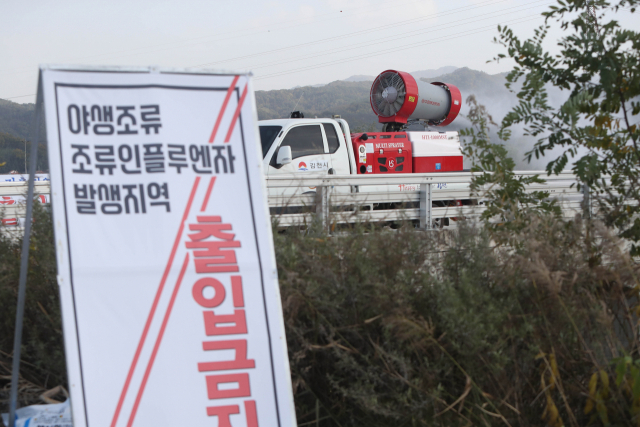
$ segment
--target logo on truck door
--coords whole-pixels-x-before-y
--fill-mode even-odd
[[[298,166],[298,171],[323,171],[329,169],[328,160],[308,160],[308,165],[304,162],[300,162]]]

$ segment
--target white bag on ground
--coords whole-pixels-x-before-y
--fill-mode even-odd
[[[72,420],[69,400],[67,399],[65,402],[57,404],[34,405],[21,408],[16,411],[16,418],[15,427],[72,427]],[[9,426],[9,413],[2,413],[2,419],[5,426]]]

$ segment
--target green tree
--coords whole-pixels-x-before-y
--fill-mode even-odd
[[[501,129],[497,135],[500,142],[491,142],[489,125],[497,126],[485,106],[479,104],[472,94],[467,100],[470,110],[467,117],[473,126],[460,131],[465,143],[462,153],[473,162],[472,170],[475,174],[471,184],[471,191],[481,199],[485,207],[481,217],[487,227],[493,231],[506,228],[517,232],[530,223],[533,218],[545,213],[560,216],[560,208],[553,200],[549,200],[549,191],[527,192],[527,185],[546,182],[537,175],[531,176],[517,176],[514,171],[515,162],[508,154],[503,142],[507,142],[510,137],[510,129]],[[494,238],[510,236],[504,233],[494,234]]]
[[[495,60],[512,58],[517,64],[507,77],[508,87],[517,82],[522,84],[518,92],[519,104],[502,121],[503,130],[517,124],[525,125],[525,134],[536,137],[537,141],[527,156],[539,158],[552,149],[562,147],[562,153],[547,164],[547,173],[559,173],[573,160],[572,170],[578,179],[591,188],[607,224],[616,227],[621,236],[633,241],[632,254],[640,255],[640,150],[638,143],[637,117],[640,112],[640,33],[625,29],[612,16],[615,12],[634,13],[640,0],[558,0],[557,5],[551,6],[543,15],[546,19],[545,24],[536,29],[534,37],[522,41],[509,27],[499,27],[500,35],[494,40],[505,47],[507,52],[498,55]],[[544,46],[551,25],[561,28],[567,35],[559,40],[560,54],[551,54]],[[568,98],[558,109],[550,105],[547,92],[549,85],[569,92]]]

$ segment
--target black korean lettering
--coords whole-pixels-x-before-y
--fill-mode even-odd
[[[89,150],[90,147],[87,145],[76,145],[72,144],[71,148],[78,151],[72,155],[72,164],[78,165],[79,169],[72,169],[72,173],[92,174],[92,170],[84,167],[91,164],[91,160],[89,154],[83,150]]]
[[[111,135],[114,133],[113,118],[113,108],[110,106],[103,106],[102,108],[94,104],[91,109],[91,120],[99,123],[94,123],[93,130],[96,135]]]
[[[166,212],[170,212],[169,196],[167,183],[162,184],[154,183],[150,183],[147,187],[147,196],[151,199],[150,206],[165,206]],[[158,201],[162,197],[167,201]]]
[[[74,196],[76,200],[77,212],[80,214],[96,214],[95,198],[96,192],[92,185],[82,185],[74,184]]]
[[[145,164],[145,169],[147,173],[165,173],[164,162],[164,155],[162,149],[162,144],[158,143],[154,143],[152,144],[144,144],[143,146],[144,150],[143,157]]]
[[[169,162],[167,166],[176,168],[178,173],[180,174],[182,168],[188,167],[185,146],[181,145],[172,144],[168,144],[168,152]]]
[[[81,132],[82,128],[80,114],[80,110],[78,106],[74,104],[70,104],[67,111],[68,117],[68,123],[69,129],[73,134],[77,134]]]
[[[138,186],[134,184],[129,184],[127,185],[122,185],[123,189],[127,192],[124,196],[124,201],[125,211],[127,214],[131,213],[131,208],[129,203],[131,202],[131,206],[132,206],[135,214],[139,213],[139,206],[138,197],[134,193],[134,189],[137,189]]]
[[[110,200],[109,193],[109,189],[108,185],[104,184],[99,184],[97,190],[98,194],[98,198],[100,201],[105,200]]]
[[[90,111],[87,108],[87,107],[83,105],[82,108],[82,120],[83,130],[85,135],[88,134],[89,129],[91,125],[91,123],[89,119],[90,115]]]
[[[143,105],[140,107],[141,113],[141,126],[145,131],[147,135],[151,133],[149,132],[153,129],[155,134],[159,134],[159,129],[163,126],[160,122],[160,112],[159,105]]]
[[[211,160],[210,153],[206,145],[202,146],[192,145],[189,148],[190,159],[193,163],[192,166],[193,170],[197,173],[202,173],[209,174],[213,173],[211,169],[204,169],[211,167]],[[202,169],[200,169],[199,163],[203,164],[202,165]]]
[[[233,156],[231,146],[227,145],[226,147],[222,146],[213,146],[211,147],[214,152],[214,157],[213,162],[215,169],[216,174],[220,173],[221,169],[224,173],[228,173],[229,170],[231,174],[234,173],[234,166],[235,156]],[[227,151],[227,157],[225,157],[225,151]]]
[[[126,174],[141,174],[141,165],[139,147],[138,145],[128,146],[130,145],[123,144],[118,147],[118,157],[121,162],[125,163],[134,162],[130,165],[121,164],[121,170]]]
[[[146,213],[145,194],[144,184],[139,184],[139,191],[140,197],[141,209],[142,213]]]
[[[121,214],[123,209],[120,202],[121,198],[119,185],[109,185],[108,187],[105,185],[99,185],[99,197],[100,201],[106,201],[101,204],[101,212],[108,215],[114,215]]]
[[[102,111],[100,107],[96,105],[93,105],[91,108],[91,120],[95,122],[96,121],[102,121]]]
[[[95,154],[96,160],[95,167],[100,171],[100,175],[104,175],[105,168],[107,170],[109,175],[113,175],[113,170],[116,168],[114,152],[114,147],[110,145],[95,145]]]
[[[119,113],[117,120],[117,126],[124,126],[123,130],[118,129],[117,135],[138,134],[137,130],[132,129],[132,126],[135,126],[137,123],[135,117],[129,112],[135,110],[135,106],[117,106],[116,109]]]
[[[214,162],[215,170],[216,174],[220,173],[220,162],[222,166],[225,174],[226,173],[228,172],[227,164],[227,160],[221,152],[224,151],[225,147],[221,146],[212,146],[211,148],[216,152],[214,155],[213,164]]]
[[[235,173],[234,167],[234,163],[236,158],[232,153],[232,149],[231,145],[227,145],[228,159],[230,171],[230,173]]]

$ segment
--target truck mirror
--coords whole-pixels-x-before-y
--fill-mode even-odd
[[[291,147],[287,145],[279,147],[276,163],[280,165],[283,165],[288,164],[292,162],[292,156]]]

